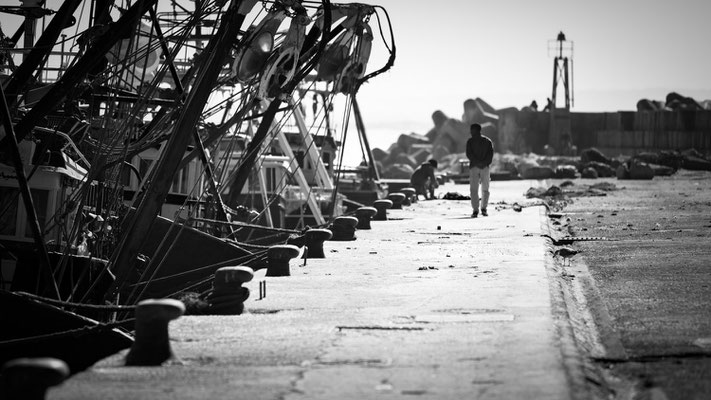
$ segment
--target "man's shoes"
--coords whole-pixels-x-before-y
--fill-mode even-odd
[[[471,218],[477,218],[478,214],[479,213],[475,211],[475,212],[472,213]]]
[[[482,216],[488,216],[487,210],[486,209],[483,209],[481,210]]]

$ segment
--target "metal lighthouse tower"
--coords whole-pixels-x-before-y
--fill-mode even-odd
[[[548,106],[550,110],[550,122],[549,129],[548,144],[556,154],[563,154],[569,151],[572,146],[571,124],[570,115],[570,109],[573,103],[572,86],[572,72],[573,62],[572,58],[573,50],[573,42],[567,40],[562,30],[558,35],[556,41],[549,41],[549,52],[553,51],[554,55],[552,97]],[[562,96],[560,100],[564,99],[564,103],[558,104],[559,96],[559,91]]]

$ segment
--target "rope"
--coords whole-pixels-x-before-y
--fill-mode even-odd
[[[48,298],[24,292],[14,292],[22,296],[45,303],[56,306],[65,307],[70,307],[80,309],[110,311],[130,311],[135,309],[135,306],[109,305],[100,305],[80,303],[70,302]]]
[[[17,339],[13,339],[0,341],[0,347],[6,346],[8,347],[20,345],[24,345],[33,343],[42,342],[51,339],[73,336],[78,337],[96,332],[102,332],[125,326],[136,321],[132,318],[116,322],[100,324],[92,326],[88,326],[54,333],[39,335]]]

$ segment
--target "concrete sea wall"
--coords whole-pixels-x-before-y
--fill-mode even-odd
[[[580,149],[594,147],[608,155],[632,155],[640,152],[666,150],[683,150],[693,148],[702,153],[711,152],[711,110],[679,110],[675,111],[624,111],[604,113],[583,113],[571,112],[571,122],[572,142]],[[548,141],[548,132],[551,116],[546,112],[520,111],[513,108],[499,110],[498,136],[499,142],[498,151],[504,152],[523,153],[528,152],[543,153],[543,147]]]

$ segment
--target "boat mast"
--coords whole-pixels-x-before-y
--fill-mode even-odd
[[[9,107],[13,107],[19,94],[32,76],[38,69],[52,49],[63,29],[72,25],[73,14],[81,2],[81,0],[66,0],[62,5],[45,29],[35,45],[31,43],[25,43],[25,47],[32,46],[32,50],[26,55],[21,64],[13,73],[5,86],[4,90],[7,95],[6,100]],[[34,19],[25,23],[34,23]]]
[[[260,124],[245,151],[245,156],[236,173],[230,188],[229,204],[237,204],[237,199],[243,188],[259,155],[260,149],[270,130],[271,124],[283,102],[282,93],[292,93],[296,86],[313,67],[313,65],[307,65],[289,82],[282,86],[282,90],[272,100],[262,115]],[[323,28],[316,24],[305,40],[300,52],[300,62],[305,59],[318,60],[325,49],[327,43],[333,36],[330,28],[331,22],[331,8],[329,0],[323,0],[324,12]],[[321,34],[322,39],[318,47],[315,47],[315,38],[317,34]],[[312,56],[311,52],[316,52]]]
[[[136,3],[128,9],[116,23],[111,24],[109,29],[97,38],[94,43],[77,62],[72,68],[68,69],[52,87],[24,117],[16,124],[15,129],[16,140],[19,142],[24,139],[41,120],[60,103],[71,90],[83,80],[86,75],[117,42],[129,34],[145,11],[156,4],[158,0],[144,0]],[[0,149],[9,146],[9,140],[6,136],[0,142]]]
[[[282,101],[278,96],[272,100],[265,111],[262,115],[262,119],[258,128],[248,145],[245,151],[245,156],[238,169],[230,189],[229,204],[236,204],[238,197],[244,186],[260,153],[261,146],[271,128],[271,124],[280,108]]]
[[[369,174],[372,179],[376,180],[380,180],[378,169],[377,169],[372,151],[369,144],[364,124],[360,110],[355,93],[352,96],[352,104],[355,116],[357,129],[360,136],[364,145],[366,153],[368,160]]]
[[[110,8],[114,1],[112,0],[93,0],[93,18],[91,22],[91,26],[97,26],[105,24],[110,22],[111,20],[109,13]]]
[[[36,17],[32,15],[26,14],[23,22],[24,28],[24,48],[30,48],[34,46],[34,43],[36,31]],[[38,8],[44,6],[45,2],[44,0],[34,1],[21,0],[22,8],[32,8],[36,7]],[[27,55],[23,54],[23,62]]]
[[[205,147],[197,129],[193,129],[193,137],[205,172],[209,190],[211,194],[216,208],[218,220],[228,221],[224,203],[217,188],[212,168],[207,157]],[[165,40],[155,11],[152,7],[149,11],[163,53],[164,53],[169,70],[175,83],[176,90],[181,97],[185,91]],[[228,224],[228,228],[231,230],[232,226]],[[178,170],[181,170],[179,165]]]
[[[212,37],[203,53],[205,60],[197,74],[197,79],[188,95],[184,109],[175,125],[175,129],[168,140],[162,157],[158,162],[153,174],[155,178],[146,190],[122,240],[109,263],[117,278],[105,295],[105,299],[111,300],[127,279],[143,242],[160,210],[172,183],[172,179],[192,137],[192,132],[199,119],[220,72],[224,61],[238,35],[239,30],[247,14],[258,0],[233,0],[223,18],[216,34]]]

